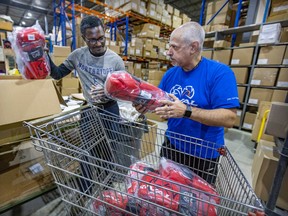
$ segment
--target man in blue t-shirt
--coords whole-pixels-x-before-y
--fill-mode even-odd
[[[224,127],[232,127],[236,118],[236,108],[239,107],[239,102],[236,81],[233,71],[226,65],[206,58],[201,56],[205,33],[202,27],[197,22],[188,22],[177,28],[172,32],[169,42],[169,49],[167,53],[174,67],[170,68],[164,75],[158,87],[169,93],[175,101],[161,101],[164,105],[156,109],[155,113],[163,118],[168,119],[168,128],[166,132],[165,142],[163,143],[160,155],[175,161],[189,166],[198,174],[209,182],[214,184],[218,169],[217,166],[220,155],[216,149],[224,145]],[[144,107],[136,104],[136,109],[142,113],[146,111]]]

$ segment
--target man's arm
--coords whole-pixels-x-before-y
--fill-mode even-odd
[[[192,113],[190,117],[193,120],[209,126],[221,126],[230,128],[234,125],[236,118],[236,109],[234,108],[228,109],[222,108],[210,110],[207,110],[195,107],[192,107]],[[172,101],[164,100],[160,102],[165,106],[156,108],[155,113],[161,117],[162,118],[182,118],[186,109],[186,105],[179,100],[176,96],[170,94],[170,96],[174,99],[173,103]]]
[[[49,55],[48,55],[50,63],[51,71],[50,76],[54,79],[58,80],[64,77],[70,73],[72,71],[68,69],[63,63],[58,66],[55,65],[51,59]]]

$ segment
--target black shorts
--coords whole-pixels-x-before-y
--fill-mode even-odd
[[[211,159],[203,159],[189,155],[180,151],[175,149],[175,148],[165,136],[165,140],[163,144],[160,152],[160,156],[174,161],[181,164],[188,166],[191,170],[197,174],[209,183],[211,184],[215,184],[216,179],[218,170],[218,167],[219,157]]]

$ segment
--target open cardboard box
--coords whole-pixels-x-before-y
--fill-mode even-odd
[[[53,83],[52,79],[38,80],[10,79],[0,79],[0,92],[1,90],[0,99],[0,145],[4,143],[11,142],[27,137],[29,134],[28,128],[26,128],[22,125],[23,121],[27,121],[55,114],[62,112],[61,111],[60,103],[65,104],[64,100],[56,89]]]

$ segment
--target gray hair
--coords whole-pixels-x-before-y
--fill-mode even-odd
[[[173,31],[181,31],[181,36],[184,41],[189,44],[195,41],[197,41],[199,44],[199,50],[197,51],[201,52],[203,48],[203,45],[205,37],[205,32],[201,25],[196,22],[191,22],[188,22],[182,25]]]

